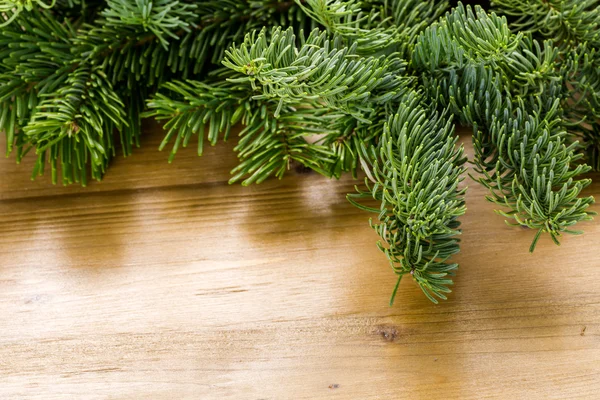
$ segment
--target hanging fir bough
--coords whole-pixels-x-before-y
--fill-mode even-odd
[[[54,182],[86,184],[88,176],[100,180],[119,146],[127,157],[139,143],[141,118],[154,118],[165,123],[166,136],[160,148],[171,146],[170,162],[179,148],[195,142],[200,156],[207,140],[212,146],[231,136],[233,125],[242,125],[236,150],[241,163],[232,171],[231,181],[248,185],[275,176],[281,178],[295,161],[330,178],[363,170],[367,179],[347,200],[378,217],[372,225],[382,239],[379,245],[399,279],[409,273],[430,300],[445,299],[457,265],[451,259],[459,250],[459,217],[465,213],[464,191],[458,184],[464,177],[466,159],[454,133],[453,121],[473,127],[475,179],[489,190],[488,199],[498,205],[498,212],[511,223],[532,229],[531,252],[542,234],[548,234],[557,244],[564,233],[579,233],[573,225],[593,216],[587,209],[594,199],[580,194],[590,181],[581,175],[600,166],[600,0],[492,0],[490,9],[460,5],[451,9],[446,0],[178,0],[55,0],[0,0],[0,128],[7,136],[7,151],[20,160],[30,150],[38,156],[32,176],[38,176],[49,164]],[[364,205],[364,199],[374,199],[381,205],[375,209]]]

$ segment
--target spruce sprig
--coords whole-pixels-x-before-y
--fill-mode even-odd
[[[411,91],[400,103],[396,112],[389,117],[378,145],[369,149],[364,148],[364,167],[368,177],[365,181],[366,190],[357,188],[358,194],[348,194],[349,201],[361,209],[378,213],[378,222],[371,224],[383,240],[378,245],[390,261],[392,268],[399,278],[389,303],[393,303],[399,282],[404,275],[410,274],[428,298],[436,304],[438,298],[445,299],[452,281],[449,277],[453,276],[458,265],[449,261],[450,257],[459,251],[459,239],[455,237],[460,234],[458,218],[465,213],[464,196],[466,189],[459,186],[464,176],[466,158],[463,154],[463,148],[456,146],[457,139],[451,117],[447,117],[447,113],[439,114],[423,105],[423,96]],[[375,209],[361,205],[360,200],[371,196],[380,202],[380,209]]]
[[[580,197],[581,190],[591,182],[587,179],[577,180],[578,176],[590,170],[588,166],[578,163],[583,155],[574,153],[579,146],[577,141],[567,142],[568,122],[560,103],[567,97],[566,89],[560,88],[561,72],[557,66],[558,51],[551,42],[544,42],[543,47],[528,35],[511,33],[505,19],[494,14],[489,15],[481,9],[459,6],[438,24],[427,29],[417,43],[413,60],[414,67],[422,72],[424,84],[440,107],[448,107],[459,116],[461,122],[474,126],[475,170],[482,175],[477,180],[490,190],[489,200],[502,207],[498,213],[520,225],[536,231],[530,249],[534,250],[541,234],[547,232],[556,244],[562,233],[581,233],[569,228],[577,222],[590,219],[592,214],[585,209],[594,201],[592,197]]]

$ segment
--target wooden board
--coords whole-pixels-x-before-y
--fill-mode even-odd
[[[377,235],[368,227],[368,215],[352,207],[343,197],[357,183],[348,176],[338,181],[292,171],[286,178],[248,187],[228,186],[229,171],[236,162],[231,143],[211,148],[199,159],[191,148],[181,151],[172,165],[166,163],[167,154],[155,151],[163,133],[156,126],[148,129],[141,149],[128,159],[117,158],[104,181],[85,188],[50,186],[47,177],[30,182],[31,158],[18,167],[12,158],[0,160],[0,399],[405,399],[597,399],[600,392],[600,222],[580,224],[586,235],[565,238],[559,248],[543,237],[534,256],[527,253],[533,232],[506,226],[484,199],[485,189],[468,180],[469,187],[459,271],[450,300],[437,306],[429,302],[410,279],[403,280],[394,307],[387,305],[396,278],[376,246]],[[587,193],[600,194],[600,175]]]

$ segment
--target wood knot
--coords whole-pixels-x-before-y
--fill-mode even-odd
[[[380,326],[376,328],[376,333],[381,336],[384,340],[391,342],[395,340],[399,335],[398,331],[395,327],[391,326]]]

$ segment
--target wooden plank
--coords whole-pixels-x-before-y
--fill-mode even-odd
[[[600,224],[593,222],[579,225],[587,232],[581,237],[566,237],[559,248],[543,237],[534,255],[527,254],[532,232],[507,226],[484,198],[485,190],[472,181],[465,181],[469,186],[459,273],[449,301],[433,306],[409,279],[403,280],[394,307],[387,306],[395,279],[386,261],[376,248],[377,235],[368,227],[368,215],[350,206],[343,197],[357,183],[347,176],[338,181],[292,171],[286,178],[248,187],[227,184],[229,170],[236,162],[231,143],[212,148],[199,160],[192,148],[181,151],[173,165],[166,164],[166,155],[155,150],[163,134],[153,126],[144,139],[144,146],[127,160],[116,159],[106,179],[87,188],[50,186],[47,179],[29,182],[31,159],[16,167],[13,159],[0,160],[0,325],[0,398],[65,399],[199,399],[297,399],[438,398],[451,399],[516,398],[539,399],[596,398],[600,388],[600,257]],[[599,176],[587,192],[600,195]]]

